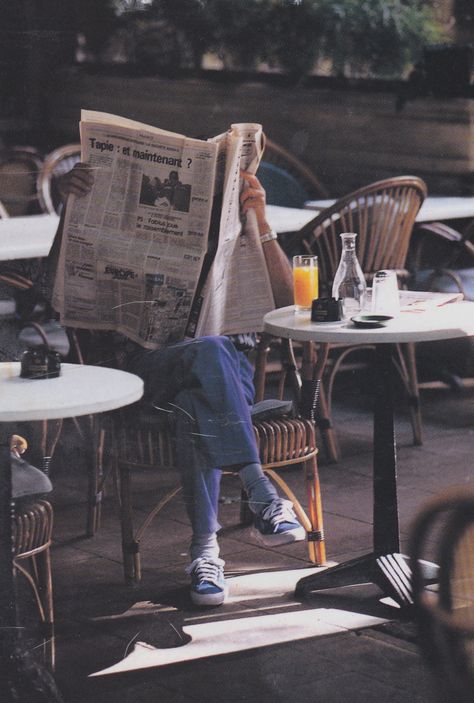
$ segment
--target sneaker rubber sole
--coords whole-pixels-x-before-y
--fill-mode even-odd
[[[278,546],[304,540],[306,539],[306,530],[301,525],[291,530],[289,530],[280,533],[266,534],[261,533],[256,527],[251,527],[251,535],[259,542],[264,545],[269,547]]]
[[[228,595],[229,589],[227,584],[222,591],[217,593],[200,594],[191,589],[190,593],[191,597],[191,601],[196,605],[201,607],[206,606],[214,607],[223,604]]]

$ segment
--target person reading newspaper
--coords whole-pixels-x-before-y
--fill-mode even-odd
[[[275,488],[262,470],[250,413],[254,398],[253,371],[243,347],[253,343],[252,335],[204,336],[185,340],[157,350],[147,350],[127,340],[126,369],[144,378],[145,399],[156,408],[173,412],[176,437],[176,459],[181,471],[186,504],[192,528],[190,551],[191,562],[187,570],[191,578],[191,599],[197,606],[215,606],[223,603],[227,593],[223,561],[220,557],[217,533],[220,528],[218,517],[218,502],[222,469],[238,472],[248,497],[250,507],[254,515],[254,534],[265,546],[275,546],[305,539],[305,530],[297,519],[290,501],[280,498]],[[265,210],[265,192],[257,177],[242,171],[241,176],[246,186],[240,196],[241,216],[246,217],[250,210],[254,211],[276,306],[281,307],[293,303],[292,278],[290,265],[266,219]],[[63,177],[62,192],[85,196],[91,189],[94,178],[93,171],[83,162]]]

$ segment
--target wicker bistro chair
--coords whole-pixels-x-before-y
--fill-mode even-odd
[[[461,293],[466,300],[474,300],[474,219],[461,232],[441,222],[421,223],[416,226],[409,253],[410,287],[415,290],[424,290],[447,293]],[[417,360],[420,371],[425,377],[419,385],[424,387],[441,382],[454,390],[462,390],[468,383],[472,383],[474,376],[474,339],[463,339],[417,344]]]
[[[12,528],[13,564],[16,571],[24,576],[33,593],[35,601],[43,628],[45,658],[49,665],[54,668],[55,647],[54,638],[54,617],[52,575],[50,550],[52,542],[53,518],[53,510],[51,504],[46,500],[32,498],[31,502],[24,498],[13,503],[12,516]],[[18,435],[12,435],[10,442],[11,453],[18,457],[26,451],[28,445],[25,439]]]
[[[42,165],[42,158],[34,147],[23,147],[17,146],[0,151],[0,200],[2,201],[4,210],[11,216],[22,216],[41,212],[38,194],[36,186],[38,175]]]
[[[466,703],[472,701],[474,686],[474,490],[466,485],[447,489],[425,503],[416,517],[410,529],[409,552],[412,569],[413,596],[416,620],[418,625],[420,645],[432,669],[439,700],[445,703]],[[435,549],[439,569],[437,590],[426,585],[423,565],[425,552]]]
[[[45,657],[51,667],[54,668],[54,624],[53,593],[50,548],[52,543],[53,511],[51,504],[45,500],[38,500],[28,505],[22,506],[15,509],[13,517],[13,528],[14,568],[24,576],[33,592],[44,632],[45,642]]]
[[[38,174],[37,187],[38,195],[43,211],[50,214],[59,213],[61,206],[61,199],[57,189],[57,178],[63,175],[72,169],[75,164],[80,160],[81,151],[81,147],[79,143],[72,143],[58,148],[47,155]]]
[[[270,139],[266,138],[264,154],[258,170],[257,175],[266,191],[266,201],[271,204],[293,207],[303,207],[305,202],[312,198],[326,198],[330,195],[325,187],[311,170],[307,166],[291,153]]]
[[[322,517],[322,506],[318,473],[314,425],[310,420],[285,417],[253,423],[263,469],[293,503],[297,516],[307,532],[309,559],[318,566],[324,564],[326,559]],[[116,468],[120,489],[120,519],[121,523],[124,573],[126,583],[139,582],[141,574],[140,544],[148,527],[161,510],[182,490],[179,484],[174,486],[157,502],[135,530],[134,522],[132,477],[134,469],[146,467],[168,470],[176,470],[172,432],[168,422],[156,414],[141,410],[138,414],[131,415],[130,411],[121,413],[119,429],[116,438]],[[279,472],[292,465],[299,465],[303,469],[307,495],[308,514],[304,509],[294,493]],[[241,506],[241,523],[248,524],[249,518],[244,497]],[[130,429],[134,439],[130,443]]]
[[[179,479],[148,513],[139,526],[134,525],[133,471],[144,468],[167,471],[176,469],[172,425],[163,415],[141,402],[110,415],[99,435],[101,456],[108,436],[113,460],[104,466],[99,460],[90,468],[97,471],[95,477],[90,477],[89,512],[95,515],[96,530],[100,516],[100,504],[104,483],[110,473],[114,475],[119,504],[125,580],[130,583],[140,581],[141,575],[140,544],[150,523],[181,489]],[[314,424],[311,420],[291,417],[283,413],[293,405],[280,403],[277,411],[260,412],[254,416],[254,429],[264,470],[294,504],[296,514],[307,531],[309,560],[321,566],[326,560],[321,496],[317,460],[318,449],[316,445]],[[107,333],[85,333],[81,330],[71,334],[73,345],[80,347],[80,361],[94,364],[94,359],[106,364],[120,366],[120,362],[116,360]],[[285,467],[299,465],[303,471],[308,506],[307,513],[280,473]],[[262,345],[257,352],[256,402],[263,400],[266,346]],[[240,520],[247,523],[249,516],[243,501]],[[254,408],[259,411],[261,405]]]
[[[411,176],[400,176],[376,182],[359,189],[339,199],[332,205],[321,212],[302,229],[291,236],[285,247],[289,255],[306,252],[318,255],[321,294],[329,294],[341,253],[340,233],[345,232],[358,232],[357,255],[369,285],[377,269],[392,269],[397,271],[400,283],[404,285],[409,275],[405,267],[411,235],[416,216],[427,193],[426,185],[421,179]],[[408,395],[415,444],[422,444],[422,429],[414,348],[413,344],[397,345],[397,357],[395,361]],[[361,347],[336,346],[331,348],[321,394],[322,401],[327,396],[327,415],[324,427],[330,427],[331,397],[335,376],[348,356]]]

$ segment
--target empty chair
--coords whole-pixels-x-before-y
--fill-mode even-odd
[[[417,224],[413,240],[410,248],[410,260],[409,267],[411,272],[410,287],[416,290],[424,290],[448,293],[461,293],[466,300],[474,300],[474,245],[471,240],[474,233],[474,222],[469,223],[462,233],[441,222]],[[417,344],[417,358],[422,384],[430,385],[434,382],[441,382],[456,390],[462,389],[466,384],[467,379],[474,379],[474,340],[470,338]]]
[[[46,156],[38,177],[38,193],[43,211],[49,213],[59,213],[61,206],[61,197],[57,187],[57,179],[72,169],[75,164],[80,160],[81,149],[80,144],[69,144],[58,148]]]
[[[312,198],[328,198],[328,192],[324,186],[310,169],[291,153],[271,140],[267,138],[263,157],[258,169],[257,175],[266,192],[267,203],[277,205],[291,207],[302,207],[306,201]]]
[[[42,497],[52,489],[49,480],[37,469],[21,459],[21,455],[27,448],[27,441],[18,435],[13,435],[10,440],[12,468],[12,490],[14,497],[14,506],[12,520],[13,565],[17,572],[25,578],[33,594],[43,631],[45,657],[50,666],[54,668],[54,620],[52,574],[50,550],[52,542],[53,518],[53,510],[51,504]]]
[[[22,216],[41,212],[37,188],[37,179],[42,164],[42,160],[37,150],[32,147],[12,147],[0,151],[0,200],[2,204],[0,208],[0,218],[6,215],[12,216]]]
[[[15,510],[13,520],[13,535],[14,565],[17,571],[25,577],[32,590],[44,632],[45,642],[45,657],[52,667],[54,663],[54,648],[53,633],[54,621],[52,575],[50,551],[52,540],[53,518],[53,510],[51,504],[45,500],[38,500],[29,504],[23,505]]]
[[[421,646],[432,668],[438,699],[443,703],[467,703],[472,701],[474,688],[474,489],[464,485],[447,489],[423,505],[411,528],[409,551],[413,575],[413,596]],[[437,588],[427,586],[424,577],[424,559],[427,554],[430,558],[433,551],[439,570]]]
[[[355,231],[358,235],[356,243],[357,256],[369,285],[377,269],[396,269],[401,286],[408,278],[408,272],[405,267],[412,230],[417,213],[427,193],[426,185],[420,178],[409,176],[400,176],[376,182],[359,189],[339,199],[332,205],[322,211],[298,232],[293,234],[285,244],[285,249],[288,255],[307,252],[318,256],[321,295],[330,294],[333,280],[341,255],[340,233]],[[421,444],[421,421],[414,349],[412,344],[398,345],[398,358],[395,360],[408,394],[415,444]],[[325,392],[328,397],[328,415],[330,414],[330,401],[335,375],[345,360],[357,347],[332,348],[321,399],[324,403]],[[325,426],[331,423],[328,416],[325,421]]]
[[[127,582],[139,581],[141,577],[140,544],[150,523],[160,511],[181,489],[178,469],[176,465],[172,426],[162,414],[141,401],[116,415],[115,422],[103,428],[110,441],[115,461],[112,467],[116,474],[120,495],[119,503],[125,578]],[[314,426],[311,421],[292,417],[288,407],[291,403],[276,404],[271,411],[256,403],[253,423],[263,469],[294,504],[295,511],[308,536],[309,559],[317,564],[325,563],[325,547],[322,510]],[[176,484],[164,495],[141,521],[139,527],[135,526],[136,511],[134,510],[133,473],[141,468],[150,468],[158,474],[164,470],[176,470]],[[71,337],[77,349],[77,361],[92,362],[121,365],[115,354],[115,349],[107,333],[78,330],[78,335],[71,331]],[[280,473],[289,466],[301,467],[307,502],[307,514]],[[256,401],[262,401],[263,393],[264,361],[257,359]],[[103,483],[110,469],[106,467],[104,475],[98,462],[95,482],[96,490],[91,493],[92,499],[101,495]],[[242,509],[240,518],[246,523],[249,514]],[[92,507],[100,511],[100,499]],[[265,356],[265,348],[260,352]]]
[[[29,291],[32,286],[32,282],[16,270],[14,266],[8,265],[8,263],[3,263],[0,269],[0,318],[7,318],[14,317],[17,311],[17,301],[15,297],[10,295],[11,289],[15,292],[22,291]],[[0,200],[0,219],[9,218],[9,213]],[[0,173],[0,181],[1,179],[1,171]],[[7,297],[3,297],[6,293]]]

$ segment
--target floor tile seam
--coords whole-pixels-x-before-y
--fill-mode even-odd
[[[114,558],[105,555],[96,551],[92,550],[83,549],[82,548],[74,551],[82,552],[88,556],[96,557],[95,558],[104,560],[122,566],[123,562],[121,558],[119,559]],[[54,544],[51,553],[51,555],[54,569]]]
[[[55,540],[52,544],[51,548],[51,552],[53,559],[55,554],[59,557],[66,556],[66,552],[64,550],[81,553],[89,555],[93,554],[95,556],[102,557],[109,560],[109,557],[103,555],[103,554],[86,547],[76,547],[65,542],[58,542]],[[59,550],[63,550],[62,554],[59,553]]]
[[[86,546],[82,547],[75,547],[65,542],[60,543],[53,543],[53,551],[56,549],[62,549],[64,550],[69,549],[84,552],[88,554],[94,554],[99,557],[110,558],[104,556],[103,549],[109,549],[108,545],[104,544],[96,546],[92,542],[90,547]],[[140,541],[140,554],[142,555],[145,553],[143,549],[144,543]],[[117,544],[112,547],[115,548],[120,548],[121,546],[120,538],[117,538]],[[175,551],[179,554],[181,549],[179,545]],[[149,544],[145,546],[146,551],[151,548]],[[121,552],[120,557],[120,564],[123,561]],[[162,543],[157,547],[156,551],[159,552],[159,548]],[[187,544],[183,542],[183,550]]]
[[[344,514],[330,510],[326,510],[323,506],[323,518],[329,515],[336,518],[340,518],[353,521],[364,525],[373,526],[373,522],[372,518],[369,520],[363,520],[359,518],[353,516],[349,516],[346,514]]]
[[[363,634],[364,637],[378,641],[381,641],[389,645],[407,652],[416,656],[420,655],[421,651],[417,643],[410,640],[405,640],[395,634],[388,632],[382,631],[378,625],[377,626],[369,627]]]
[[[372,543],[368,543],[365,547],[358,547],[351,550],[337,551],[332,551],[329,553],[328,560],[332,562],[336,562],[337,564],[352,560],[352,559],[361,557],[366,555],[372,553],[373,549]]]
[[[345,475],[350,476],[357,485],[362,479],[371,483],[372,475],[372,463],[369,464],[371,465],[367,467],[367,473],[360,469],[353,469],[345,468],[341,473],[337,480],[326,481],[326,477],[320,473],[320,481],[322,489],[336,488],[340,488],[341,484],[344,484],[345,479]]]
[[[241,543],[249,546],[257,552],[260,551],[267,553],[277,554],[286,559],[294,560],[298,563],[302,562],[305,563],[311,563],[308,557],[301,557],[290,555],[286,552],[282,552],[280,547],[274,547],[259,545],[252,542],[247,542],[244,540],[238,540],[242,542]],[[232,554],[236,555],[250,551],[247,549],[243,549],[238,552]],[[282,546],[291,547],[291,543]]]

